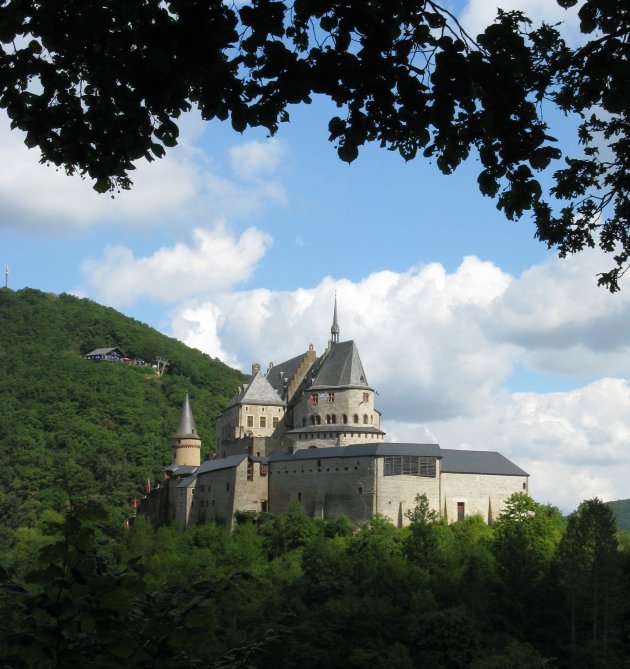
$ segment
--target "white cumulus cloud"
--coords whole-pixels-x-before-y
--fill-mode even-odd
[[[175,311],[171,330],[175,336],[248,372],[252,362],[277,363],[304,352],[311,342],[321,354],[329,337],[335,291],[338,299],[341,339],[355,339],[369,380],[379,393],[377,402],[389,440],[440,443],[442,447],[499,451],[532,475],[531,490],[537,499],[556,504],[568,512],[583,499],[597,495],[606,499],[627,497],[626,482],[630,475],[630,462],[626,454],[630,433],[630,386],[624,378],[610,378],[628,370],[628,353],[621,344],[624,331],[599,341],[596,334],[604,324],[619,325],[630,317],[630,303],[595,287],[589,268],[595,268],[602,257],[587,254],[561,261],[552,259],[514,278],[495,265],[469,256],[451,273],[436,263],[402,272],[380,271],[358,280],[324,278],[317,286],[282,292],[263,289],[220,293]],[[593,372],[601,379],[567,392],[539,393],[510,392],[505,383],[516,363],[538,372],[575,373],[575,368]],[[559,343],[567,333],[590,356],[581,369],[578,349]]]
[[[191,244],[178,243],[171,247],[162,247],[150,256],[136,258],[130,248],[120,245],[106,246],[103,259],[83,261],[82,270],[91,295],[107,304],[120,307],[132,304],[142,296],[169,303],[200,295],[206,295],[227,290],[250,278],[258,262],[264,255],[272,241],[270,236],[253,227],[244,231],[238,239],[221,224],[212,229],[197,228],[193,230]]]

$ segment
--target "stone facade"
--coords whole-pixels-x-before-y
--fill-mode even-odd
[[[199,464],[200,443],[187,396],[178,428],[173,438],[173,464],[166,469],[167,480],[159,491],[153,491],[144,501],[140,510],[157,522],[177,520],[184,526],[212,521],[232,523],[236,511],[285,512],[291,503],[299,503],[308,514],[322,519],[343,515],[357,523],[367,522],[374,514],[382,514],[398,527],[408,523],[407,513],[415,507],[417,494],[425,494],[434,510],[451,523],[477,513],[490,523],[499,516],[509,495],[528,489],[528,474],[496,452],[447,450],[435,444],[407,444],[385,443],[380,414],[374,404],[376,392],[368,382],[354,341],[339,342],[336,304],[330,343],[322,356],[317,357],[312,344],[305,353],[278,365],[269,365],[265,374],[255,362],[250,380],[243,386],[217,420],[215,458]]]

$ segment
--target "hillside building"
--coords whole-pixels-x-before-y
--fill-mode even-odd
[[[378,512],[400,527],[407,522],[405,513],[414,508],[416,495],[425,493],[434,509],[450,522],[464,519],[466,515],[479,514],[489,523],[500,514],[507,498],[514,492],[528,491],[528,474],[497,452],[444,449],[437,444],[385,443],[380,413],[375,406],[375,390],[368,382],[355,341],[339,342],[340,331],[335,300],[331,337],[325,352],[318,357],[311,343],[305,353],[278,365],[270,364],[265,373],[257,362],[252,367],[252,375],[217,419],[213,457],[201,463],[201,440],[196,430],[188,395],[184,401],[178,427],[171,441],[173,461],[165,470],[165,485],[146,496],[140,511],[159,523],[177,520],[184,526],[211,521],[232,522],[235,511],[285,512],[291,502],[298,502],[313,517],[327,518],[343,515],[360,524]]]

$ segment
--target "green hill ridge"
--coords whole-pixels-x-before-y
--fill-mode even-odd
[[[630,531],[630,499],[619,500],[607,502],[607,503],[611,508],[615,516],[618,528],[621,530]]]
[[[188,389],[199,433],[203,440],[202,456],[214,447],[214,421],[245,377],[224,364],[110,308],[66,294],[57,296],[31,289],[13,290],[0,289],[0,492],[0,540],[16,526],[32,524],[44,509],[62,510],[71,498],[94,498],[103,502],[121,518],[128,513],[133,497],[141,497],[147,477],[154,481],[161,477],[161,467],[170,461],[169,437],[176,428],[180,406]],[[123,364],[87,361],[82,356],[95,348],[118,346],[127,356],[152,361],[159,356],[170,360],[165,374],[159,377],[151,367],[136,367]]]

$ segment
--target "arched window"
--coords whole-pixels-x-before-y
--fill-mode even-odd
[[[348,418],[346,414],[343,414],[342,418],[342,422],[343,424],[347,424],[348,422]]]
[[[353,423],[357,424],[358,422],[359,424],[359,416],[356,414],[354,414],[353,417]]]
[[[303,417],[302,418],[302,427],[305,427],[307,423],[307,420],[305,416]]]
[[[336,424],[337,422],[337,418],[335,414],[332,414],[331,418],[331,422],[332,424]]]
[[[369,415],[365,414],[363,416],[363,422],[364,424],[368,424],[368,416]]]
[[[315,416],[311,415],[310,418],[310,424],[313,425],[315,424]]]
[[[316,424],[319,425],[321,424],[321,417],[322,416],[318,415],[316,417]]]
[[[325,419],[326,424],[330,424],[331,422],[331,416],[326,414]]]

